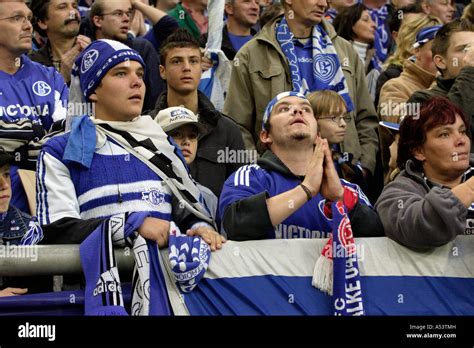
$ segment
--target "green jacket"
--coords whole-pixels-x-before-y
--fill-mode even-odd
[[[280,92],[292,90],[292,86],[288,62],[276,39],[275,26],[282,16],[279,16],[266,25],[256,36],[241,48],[234,59],[231,78],[224,108],[224,113],[232,117],[240,124],[245,144],[248,149],[255,148],[262,125],[263,114],[268,102]],[[359,160],[366,169],[374,172],[378,147],[378,138],[376,130],[378,125],[378,119],[374,105],[368,91],[365,75],[365,69],[358,55],[349,42],[338,36],[333,28],[327,21],[323,20],[322,25],[328,33],[338,54],[341,65],[355,109],[352,113],[353,120],[348,123],[342,151],[352,153],[355,161]]]
[[[187,29],[199,42],[200,36],[201,38],[201,33],[191,16],[184,8],[181,3],[178,3],[173,9],[168,12],[168,16],[169,15],[177,20],[179,27]]]

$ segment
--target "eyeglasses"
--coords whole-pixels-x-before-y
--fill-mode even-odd
[[[123,18],[124,14],[125,15],[129,18],[132,18],[135,12],[134,10],[129,10],[125,12],[126,11],[118,10],[117,10],[110,13],[104,13],[100,16],[111,15],[118,18]]]
[[[13,23],[25,23],[25,21],[27,21],[31,23],[33,17],[31,16],[33,15],[24,16],[26,15],[17,15],[13,16],[4,18],[0,18],[0,22],[2,20],[8,20]]]
[[[346,115],[333,115],[321,117],[316,118],[319,120],[322,119],[329,119],[334,122],[338,124],[340,124],[343,119],[346,123],[350,121],[351,120],[351,116],[348,114],[344,114]]]

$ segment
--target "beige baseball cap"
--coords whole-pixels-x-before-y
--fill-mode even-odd
[[[207,127],[203,124],[199,122],[198,117],[190,110],[186,108],[182,107],[169,107],[160,111],[155,118],[155,122],[159,124],[166,133],[184,125],[189,124],[196,126],[198,130],[200,136],[208,133],[209,131]]]

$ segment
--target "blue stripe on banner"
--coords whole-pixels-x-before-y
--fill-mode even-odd
[[[367,277],[361,277],[362,286],[364,289],[364,302],[367,315],[413,315],[417,316],[444,315],[467,315],[471,316],[474,312],[474,300],[472,296],[472,291],[474,288],[474,279],[470,278],[440,277],[390,276],[377,276]]]
[[[311,286],[311,277],[268,276],[210,279],[205,277],[192,293],[183,296],[190,315],[334,315],[334,311],[330,297]],[[472,315],[474,311],[474,300],[471,294],[474,287],[474,279],[466,278],[441,277],[383,276],[362,276],[361,281],[366,315]]]
[[[331,313],[331,302],[330,297],[311,286],[311,277],[260,276],[238,278],[202,279],[199,285],[192,293],[184,295],[185,303],[191,315],[319,315],[327,315]]]

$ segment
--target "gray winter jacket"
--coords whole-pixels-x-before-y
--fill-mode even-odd
[[[466,208],[462,203],[452,192],[450,188],[434,184],[430,186],[410,159],[404,170],[390,183],[385,187],[375,206],[383,225],[387,236],[401,244],[414,249],[426,249],[443,245],[451,241],[461,234],[472,234],[473,230],[470,226],[470,218],[474,217],[473,210]],[[474,174],[474,168],[471,167],[464,175],[462,181],[466,180]]]

